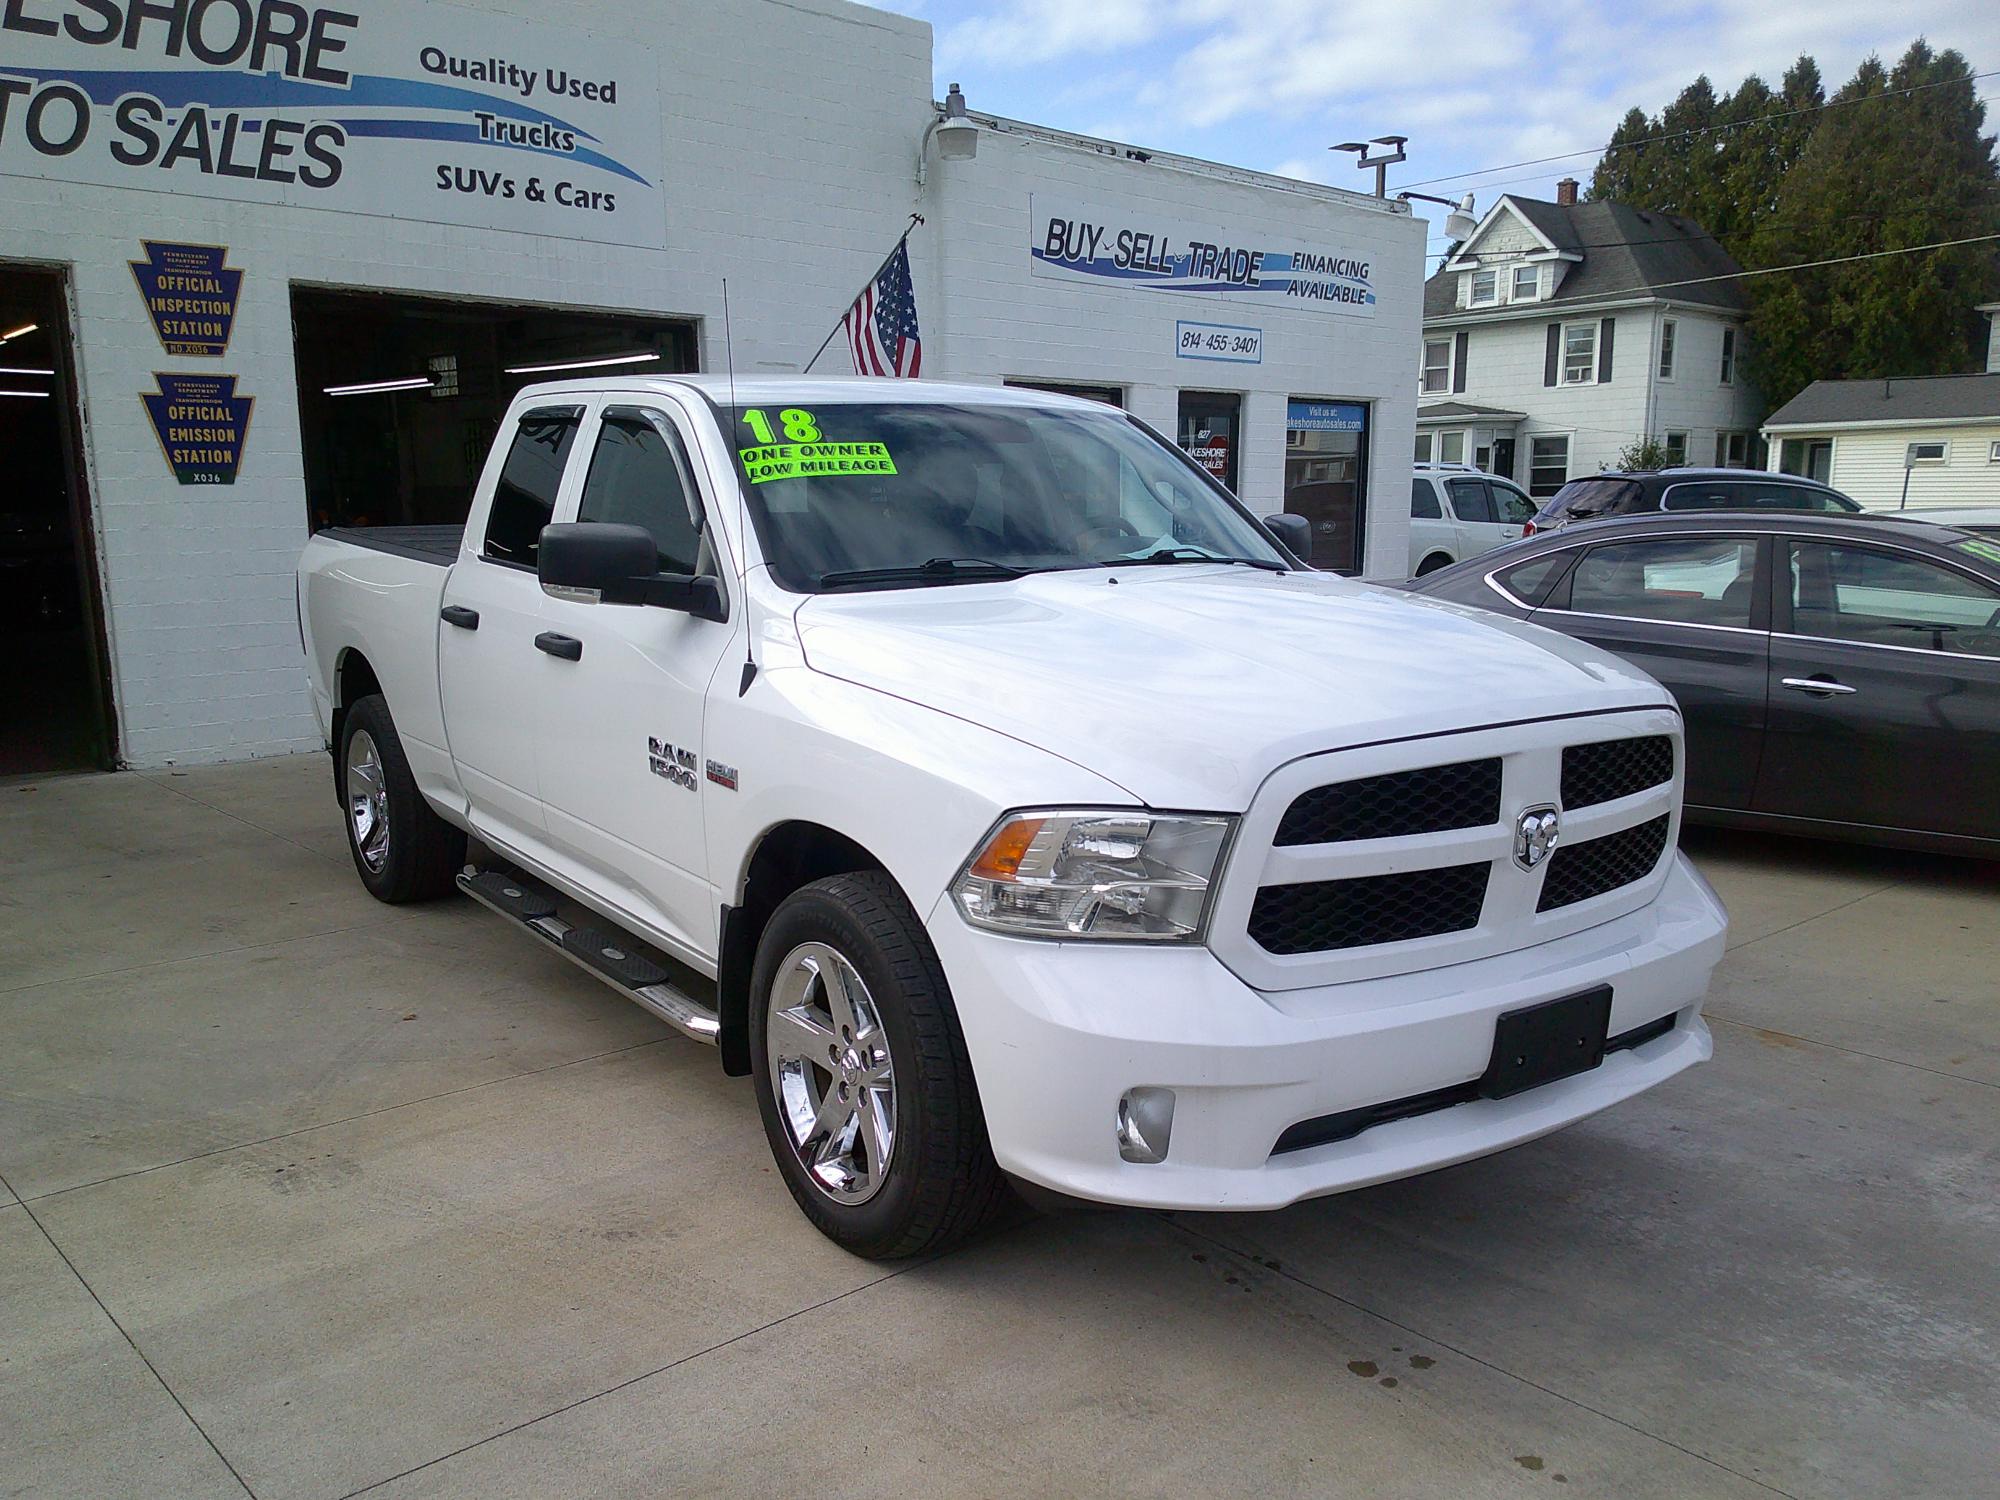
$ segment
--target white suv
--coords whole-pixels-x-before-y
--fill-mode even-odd
[[[1462,464],[1420,464],[1414,466],[1411,515],[1409,564],[1412,576],[1422,576],[1522,537],[1524,524],[1536,514],[1538,506],[1518,485]]]

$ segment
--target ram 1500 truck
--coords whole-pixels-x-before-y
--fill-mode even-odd
[[[693,377],[548,383],[514,399],[462,527],[321,530],[300,563],[303,644],[360,880],[387,902],[465,891],[751,1075],[778,1169],[809,1219],[855,1253],[887,1258],[941,1247],[980,1224],[1014,1180],[1090,1201],[1187,1209],[1268,1209],[1459,1162],[1546,1134],[1662,1082],[1711,1054],[1700,1005],[1727,928],[1721,904],[1677,850],[1683,759],[1681,718],[1664,689],[1612,656],[1552,632],[1312,571],[1297,518],[1255,518],[1171,443],[1118,409],[1044,393],[922,382]]]

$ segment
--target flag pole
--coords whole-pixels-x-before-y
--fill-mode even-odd
[[[868,283],[864,283],[864,289],[880,276],[882,268],[892,259],[916,228],[926,222],[924,215],[913,213],[910,217],[910,224],[903,232],[895,246],[887,253]],[[841,320],[836,321],[815,353],[808,361],[801,373],[808,374],[845,322],[844,314]]]

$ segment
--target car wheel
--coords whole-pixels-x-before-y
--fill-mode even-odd
[[[1451,565],[1453,559],[1443,553],[1434,553],[1424,559],[1417,569],[1414,576],[1423,577]]]
[[[382,902],[397,903],[431,899],[454,890],[455,876],[465,859],[466,835],[439,817],[418,790],[384,698],[377,693],[357,700],[345,713],[335,761],[336,789],[344,812],[350,850],[363,885]]]
[[[775,911],[761,938],[752,977],[752,1064],[764,1126],[778,1167],[801,1210],[823,1233],[854,1254],[888,1260],[945,1249],[982,1225],[1005,1198],[1005,1183],[993,1159],[965,1045],[943,972],[919,918],[894,882],[880,871],[820,879],[792,894]]]

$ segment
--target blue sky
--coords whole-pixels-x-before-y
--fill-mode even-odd
[[[1816,56],[1832,90],[1872,51],[1891,62],[1916,34],[1965,53],[1977,71],[2000,70],[2000,5],[1990,0],[1637,0],[1611,5],[1515,0],[1444,4],[1430,0],[1344,5],[1323,0],[874,0],[934,25],[937,94],[959,81],[974,109],[1249,167],[1372,190],[1372,178],[1325,148],[1334,142],[1393,133],[1409,136],[1409,162],[1391,171],[1390,184],[1453,196],[1471,188],[1482,212],[1501,191],[1549,198],[1563,174],[1587,181],[1594,156],[1473,176],[1476,170],[1601,145],[1629,106],[1655,112],[1699,71],[1725,93],[1753,71],[1773,84],[1801,50]],[[2000,75],[1980,82],[1992,118],[2000,115]]]

